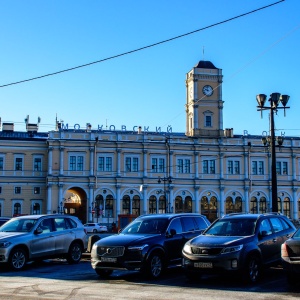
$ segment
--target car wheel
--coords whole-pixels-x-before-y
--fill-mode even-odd
[[[13,249],[10,255],[9,260],[9,265],[12,270],[16,271],[24,269],[26,265],[27,261],[27,254],[25,250],[21,248],[15,248],[17,249]]]
[[[105,269],[95,269],[96,272],[100,277],[107,278],[112,274],[113,270]]]
[[[74,264],[79,262],[81,258],[82,254],[82,249],[81,245],[77,242],[73,242],[75,243],[72,243],[69,249],[69,251],[67,255],[67,260],[69,264]]]
[[[164,262],[161,254],[159,253],[154,253],[150,255],[146,262],[146,268],[145,273],[152,279],[156,279],[160,277],[164,269]]]
[[[243,280],[247,283],[257,283],[260,278],[262,270],[262,268],[260,260],[256,255],[250,255],[247,260],[245,266],[243,274]]]
[[[97,233],[97,229],[93,229],[93,233]]]

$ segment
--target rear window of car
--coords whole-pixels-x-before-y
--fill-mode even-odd
[[[192,217],[182,217],[181,219],[183,224],[183,228],[184,232],[193,231],[197,230],[196,229],[196,226],[194,225],[196,225]]]
[[[201,230],[205,229],[208,225],[203,218],[199,216],[200,217],[194,217],[194,221],[195,220],[199,230]]]

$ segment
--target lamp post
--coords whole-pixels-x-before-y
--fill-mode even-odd
[[[167,193],[169,193],[169,186],[172,182],[172,178],[170,176],[166,177],[162,177],[164,178],[158,177],[158,182],[160,185],[163,181],[164,189],[163,187],[164,196],[167,206],[166,213],[170,213],[171,212],[171,208],[170,197],[167,197]],[[168,184],[168,191],[166,188],[166,184]]]
[[[270,135],[269,139],[263,138],[262,140],[265,146],[268,143],[271,148],[271,164],[272,162],[271,170],[271,174],[272,196],[272,212],[278,212],[277,188],[276,160],[275,141],[275,137],[274,112],[277,114],[278,109],[284,109],[284,117],[285,115],[285,109],[290,108],[286,106],[289,99],[289,95],[282,95],[279,93],[272,93],[269,98],[270,106],[265,106],[265,104],[267,97],[265,94],[260,94],[255,97],[258,103],[257,110],[261,112],[262,117],[262,110],[270,110]],[[278,139],[279,145],[282,145],[283,139]],[[283,107],[279,107],[280,101]]]

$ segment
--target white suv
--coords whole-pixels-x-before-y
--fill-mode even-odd
[[[81,222],[75,217],[68,215],[27,215],[13,218],[0,227],[0,263],[8,263],[13,270],[20,270],[24,268],[27,262],[37,259],[52,258],[66,258],[69,263],[77,263],[81,260],[82,253],[87,247],[87,234]]]

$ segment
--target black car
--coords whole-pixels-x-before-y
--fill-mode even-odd
[[[282,244],[281,248],[281,252],[282,264],[287,273],[287,279],[290,284],[294,284],[299,283],[300,275],[300,228],[299,228],[290,239],[287,240]]]
[[[121,233],[103,238],[94,244],[91,253],[91,264],[97,274],[103,277],[109,276],[115,270],[131,270],[140,271],[148,275],[152,278],[158,278],[167,266],[181,264],[181,254],[182,248],[186,241],[200,234],[210,223],[205,216],[194,213],[185,213],[181,214],[154,214],[141,216],[137,218],[123,229]]]
[[[259,279],[263,266],[267,266],[281,262],[280,252],[282,243],[290,237],[294,233],[296,229],[292,222],[286,217],[277,213],[269,213],[267,214],[237,214],[227,215],[217,220],[199,236],[187,242],[184,247],[182,252],[183,256],[183,267],[188,278],[195,279],[205,273],[210,273],[233,272],[241,275],[240,278],[247,282],[254,283]]]

